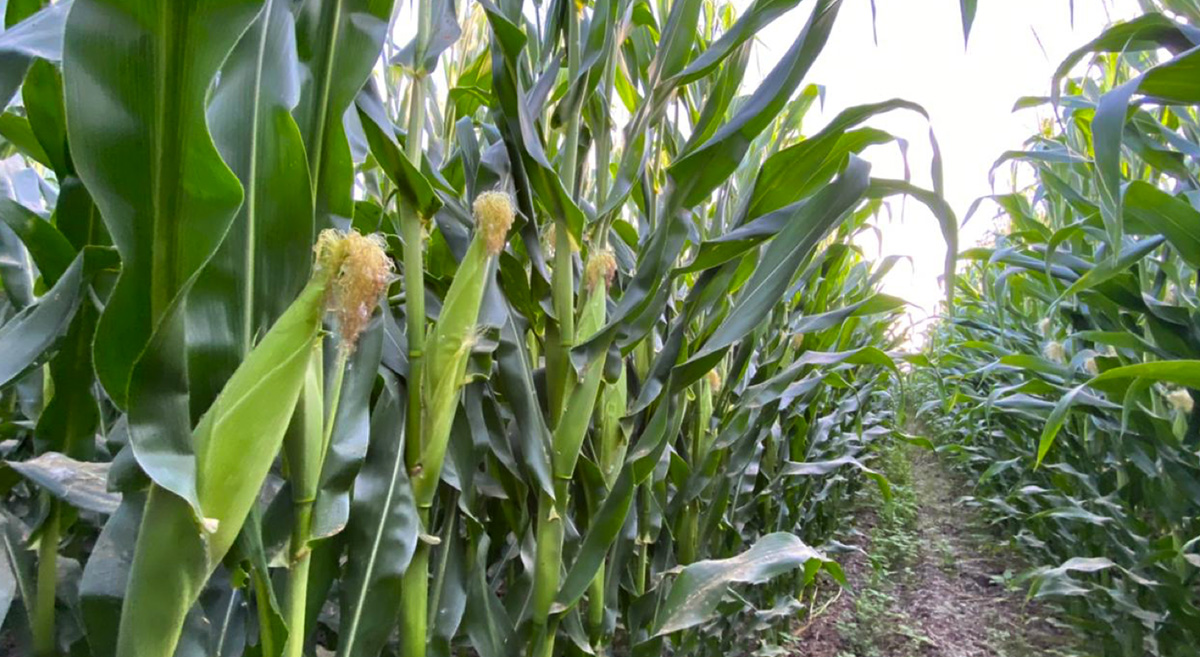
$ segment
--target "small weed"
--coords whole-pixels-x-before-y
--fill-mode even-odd
[[[910,579],[921,552],[921,543],[917,523],[920,504],[912,484],[912,465],[904,450],[897,448],[884,451],[877,463],[892,485],[892,498],[886,501],[877,493],[871,493],[868,503],[876,512],[877,522],[871,531],[869,562],[872,569],[870,579],[859,591],[855,600],[853,617],[838,623],[838,629],[849,651],[844,655],[856,657],[880,657],[893,654],[897,644],[908,646],[928,643],[930,639],[910,623],[905,614],[897,609],[897,601],[893,593],[896,583]]]

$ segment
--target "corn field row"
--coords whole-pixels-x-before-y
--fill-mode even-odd
[[[995,164],[1033,185],[980,201],[970,216],[998,207],[1010,224],[989,244],[958,249],[958,218],[943,198],[942,162],[933,138],[928,188],[872,175],[871,149],[908,143],[872,125],[884,113],[928,114],[901,98],[847,109],[813,130],[810,114],[824,92],[806,78],[837,24],[841,0],[757,0],[740,13],[716,0],[543,2],[430,0],[7,0],[0,37],[0,134],[5,179],[0,210],[0,652],[41,656],[678,655],[771,654],[845,577],[830,553],[863,485],[892,490],[870,461],[891,440],[929,447],[975,476],[965,503],[986,509],[999,535],[1037,566],[1019,580],[1108,657],[1200,655],[1200,428],[1196,274],[1200,264],[1200,6],[1193,0],[1142,0],[1143,17],[1112,26],[1063,62],[1047,96],[1017,102],[1053,111],[1043,131]],[[893,201],[925,205],[947,245],[945,311],[922,354],[903,354],[905,301],[879,291],[897,257],[871,261],[857,239]],[[778,20],[801,20],[783,57],[760,78],[753,65],[760,30]],[[977,3],[960,0],[962,24],[968,35]],[[929,438],[905,435],[913,415]]]
[[[1054,118],[1020,150],[1005,154],[996,164],[998,173],[1012,165],[1034,176],[1030,188],[990,198],[1010,224],[988,245],[963,251],[954,316],[931,331],[928,361],[910,375],[921,418],[939,438],[939,448],[978,478],[968,503],[987,509],[1001,534],[1040,566],[1022,578],[1033,597],[1057,601],[1064,617],[1090,637],[1094,655],[1115,656],[1200,655],[1200,409],[1193,403],[1200,387],[1200,336],[1197,332],[1197,269],[1200,265],[1200,128],[1196,108],[1200,98],[1200,5],[1189,0],[1145,4],[1146,15],[1112,27],[1065,60],[1052,84],[1052,97],[1022,99],[1020,106],[1052,104]]]
[[[0,40],[0,122],[10,182],[0,203],[0,486],[4,559],[0,574],[0,651],[37,655],[160,656],[720,654],[756,651],[804,611],[817,583],[842,579],[839,567],[820,550],[861,482],[888,487],[863,461],[889,432],[902,300],[878,292],[891,261],[871,263],[853,241],[892,196],[908,196],[933,208],[950,248],[946,278],[953,280],[956,219],[936,190],[872,176],[863,150],[898,140],[869,124],[879,113],[925,111],[901,99],[851,109],[809,134],[801,122],[821,93],[804,79],[835,26],[841,0],[757,0],[741,14],[714,0],[498,1],[418,0],[412,41],[397,42],[402,7],[390,0],[8,0]],[[801,3],[804,23],[780,61],[757,83],[747,76],[756,33]]]

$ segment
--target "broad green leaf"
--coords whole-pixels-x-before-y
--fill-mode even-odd
[[[1121,149],[1128,108],[1135,95],[1140,93],[1165,103],[1194,104],[1200,101],[1200,47],[1196,47],[1148,70],[1144,73],[1107,93],[1099,101],[1092,124],[1097,179],[1099,184],[1102,215],[1109,233],[1110,244],[1119,244],[1122,233],[1122,196],[1120,186]]]
[[[919,188],[903,181],[879,179],[873,179],[866,195],[872,198],[882,198],[895,194],[911,196],[927,206],[939,223],[946,248],[943,282],[947,295],[946,300],[947,310],[952,313],[956,275],[956,269],[958,245],[958,227],[956,218],[948,203],[939,194]]]
[[[141,493],[124,494],[120,506],[105,524],[85,566],[80,584],[80,607],[90,649],[98,657],[111,657],[116,654],[117,632],[132,560],[134,546],[146,496]]]
[[[111,250],[97,247],[90,247],[78,255],[52,288],[35,303],[26,307],[0,327],[0,386],[6,385],[49,356],[48,352],[68,330],[70,324],[86,294],[86,285],[97,271],[115,266],[115,257]]]
[[[856,158],[849,163],[839,179],[799,207],[790,222],[768,246],[757,268],[734,302],[728,318],[714,331],[702,348],[675,370],[677,385],[686,386],[712,368],[712,360],[760,322],[778,302],[803,262],[811,255],[811,250],[862,197],[868,188],[869,164]]]
[[[1039,465],[1052,445],[1076,399],[1086,387],[1102,382],[1130,378],[1145,378],[1161,382],[1200,389],[1200,361],[1190,360],[1174,360],[1143,363],[1114,368],[1094,377],[1084,384],[1073,389],[1056,404],[1042,432],[1037,458]]]
[[[23,82],[32,60],[41,59],[57,62],[62,58],[64,35],[63,27],[72,6],[72,0],[65,0],[46,7],[0,33],[0,105],[7,106]]]
[[[753,219],[793,203],[813,192],[816,186],[824,184],[843,166],[844,159],[848,154],[857,153],[868,146],[889,141],[893,138],[887,133],[871,128],[856,130],[850,129],[875,116],[896,110],[908,110],[919,114],[927,119],[928,115],[920,105],[899,99],[848,108],[840,113],[816,134],[784,149],[768,158],[757,175],[746,216]]]
[[[30,611],[36,594],[35,567],[33,555],[23,544],[27,530],[19,519],[5,509],[0,511],[0,551],[4,557],[0,567],[0,601],[5,603],[0,608],[0,622],[3,622],[11,606],[14,594],[19,594],[25,608],[27,617],[31,615]]]
[[[826,42],[841,5],[840,0],[818,0],[811,17],[790,49],[733,117],[707,141],[670,166],[668,173],[675,183],[680,205],[690,207],[700,203],[738,167],[751,141],[773,121],[802,80]]]
[[[52,166],[48,156],[34,134],[27,118],[8,111],[0,115],[0,136],[22,155],[46,167]]]
[[[0,218],[23,242],[28,250],[33,261],[37,266],[47,287],[54,285],[75,259],[76,251],[64,236],[46,220],[27,208],[9,199],[0,199]]]
[[[369,448],[371,425],[370,410],[372,393],[378,380],[384,340],[384,324],[382,317],[376,316],[362,333],[354,351],[348,361],[329,445],[323,457],[313,513],[313,523],[311,534],[314,539],[327,538],[342,531],[347,525],[351,511],[352,490]],[[336,352],[335,340],[327,338],[325,352],[329,361]],[[333,364],[326,364],[326,373],[333,369]],[[330,390],[333,383],[325,383],[325,389]]]
[[[148,654],[169,654],[176,645],[188,610],[199,596],[205,581],[233,544],[277,454],[301,389],[310,353],[317,348],[330,272],[318,273],[232,375],[190,436],[195,448],[194,473],[198,508],[163,488],[155,486],[150,491],[130,577],[133,582],[124,603],[117,654],[121,657]]]
[[[310,185],[304,148],[298,128],[290,113],[296,103],[300,84],[296,73],[294,25],[287,1],[267,0],[263,8],[224,62],[206,114],[216,148],[243,186],[245,198],[221,244],[189,294],[187,312],[189,343],[203,345],[189,349],[189,385],[193,417],[206,409],[235,368],[303,287],[309,273],[314,239],[311,198],[297,191]]]
[[[1166,193],[1144,181],[1132,181],[1125,190],[1124,204],[1127,233],[1136,234],[1162,234],[1186,262],[1193,268],[1200,268],[1200,213],[1186,201]]]
[[[802,334],[812,332],[821,331],[831,327],[839,325],[847,318],[883,313],[887,313],[905,306],[907,302],[899,298],[884,294],[875,294],[868,298],[839,309],[803,317],[791,327],[794,332]]]
[[[1061,92],[1061,82],[1080,61],[1089,54],[1100,52],[1113,52],[1126,53],[1165,48],[1176,54],[1200,44],[1200,30],[1182,23],[1178,23],[1159,13],[1153,12],[1144,14],[1126,22],[1117,23],[1107,28],[1097,37],[1085,45],[1071,52],[1060,64],[1054,74],[1052,88],[1056,96]]]
[[[30,128],[61,184],[67,178],[74,175],[74,168],[71,163],[67,141],[62,75],[58,67],[44,59],[37,59],[31,65],[22,89],[22,96]]]
[[[121,496],[107,491],[109,464],[77,461],[57,452],[46,452],[34,458],[23,461],[6,461],[7,465],[29,481],[78,509],[112,516],[120,504]]]
[[[864,475],[875,481],[885,499],[889,501],[892,499],[892,488],[885,475],[870,468],[857,459],[849,456],[844,456],[834,460],[798,463],[792,462],[784,464],[779,472],[779,476],[823,476],[835,471],[847,465],[852,466]],[[923,440],[915,438],[912,440]]]
[[[69,140],[79,174],[94,197],[122,258],[122,273],[97,329],[96,366],[102,382],[117,404],[126,405],[133,367],[176,298],[187,290],[199,270],[216,251],[242,201],[241,185],[222,161],[207,130],[204,111],[206,93],[216,71],[240,35],[262,6],[253,0],[228,0],[204,6],[124,0],[79,0],[74,3],[67,22],[63,61]],[[179,362],[183,353],[150,356],[157,363]]]
[[[801,0],[757,0],[745,12],[739,16],[737,22],[697,57],[688,63],[687,67],[674,76],[677,84],[686,84],[702,78],[708,74],[736,49],[780,16],[797,6]]]
[[[762,537],[748,550],[737,556],[719,560],[702,561],[683,568],[676,577],[660,609],[654,635],[659,636],[696,626],[716,614],[717,607],[731,584],[760,584],[797,568],[804,567],[806,571],[806,580],[811,578],[820,567],[825,567],[837,574],[836,566],[826,560],[820,553],[804,544],[800,539],[790,533],[774,533]]]
[[[380,55],[393,9],[394,0],[301,0],[296,9],[295,40],[301,68],[299,104],[293,110],[307,154],[313,192],[315,230],[332,227],[347,228],[353,216],[354,165],[342,118],[366,80]]]
[[[527,105],[525,91],[518,73],[520,69],[518,61],[524,46],[523,35],[496,7],[486,0],[480,0],[493,31],[498,36],[492,48],[492,80],[494,101],[502,119],[498,126],[504,136],[510,159],[521,161],[530,185],[536,193],[536,202],[543,207],[550,216],[564,221],[573,239],[577,242],[581,241],[585,218],[545,153],[541,137],[534,124],[534,114]]]
[[[384,172],[397,188],[403,200],[424,217],[432,217],[442,204],[434,192],[432,187],[415,165],[406,157],[394,135],[395,128],[387,117],[380,99],[372,87],[368,86],[357,97],[356,105],[372,153]]]
[[[1158,247],[1166,240],[1162,235],[1148,238],[1132,244],[1123,249],[1117,257],[1104,260],[1086,272],[1075,281],[1059,296],[1059,301],[1078,293],[1095,287],[1123,273]]]
[[[241,184],[220,157],[208,131],[204,108],[213,78],[240,35],[262,8],[261,1],[230,0],[202,5],[108,0],[77,0],[67,20],[63,59],[68,135],[75,166],[102,215],[122,259],[122,272],[97,325],[94,360],[99,379],[116,404],[129,410],[130,437],[140,464],[151,478],[198,508],[186,366],[185,297],[203,267],[217,250],[243,200]]]
[[[350,515],[347,569],[342,582],[341,600],[342,622],[338,640],[338,655],[376,655],[389,637],[400,606],[400,582],[414,551],[420,529],[416,509],[404,459],[404,389],[392,375],[386,375],[383,393],[376,404],[371,422],[371,443],[361,474],[355,480],[354,499]]]

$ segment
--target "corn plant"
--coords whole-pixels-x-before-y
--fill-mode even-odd
[[[1200,35],[1193,26],[1200,13],[1195,2],[1165,2],[1135,20],[1113,26],[1068,57],[1054,78],[1052,98],[1023,100],[1026,105],[1050,103],[1055,117],[1020,150],[1005,154],[996,165],[1011,163],[1035,174],[1033,186],[992,198],[1009,222],[990,245],[966,250],[961,258],[971,264],[958,280],[956,310],[931,333],[930,365],[914,374],[926,398],[922,416],[942,434],[945,449],[979,477],[973,502],[990,510],[1014,543],[1030,555],[1037,567],[1025,577],[1031,596],[1057,600],[1103,655],[1195,655],[1200,637],[1200,527],[1196,525],[1197,493],[1196,337],[1194,329],[1197,258],[1197,165]],[[1088,65],[1080,76],[1071,77],[1085,60]]]
[[[907,195],[931,207],[951,248],[945,278],[953,289],[956,218],[940,197],[940,158],[932,162],[934,190],[871,176],[864,150],[899,140],[865,124],[882,112],[925,110],[899,99],[849,109],[807,135],[802,120],[821,92],[804,79],[833,29],[841,2],[816,0],[782,60],[744,94],[755,33],[802,2],[759,0],[742,14],[711,0],[558,2],[419,0],[412,42],[396,43],[402,8],[391,0],[11,1],[0,38],[1,137],[14,165],[0,207],[0,395],[4,568],[0,569],[0,640],[36,655],[405,655],[712,654],[767,646],[839,567],[821,548],[863,477],[888,490],[869,464],[876,440],[890,432],[901,300],[877,292],[891,261],[874,264],[853,244],[891,196]]]

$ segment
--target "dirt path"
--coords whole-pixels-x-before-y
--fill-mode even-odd
[[[929,453],[913,448],[896,449],[884,456],[882,466],[893,484],[893,498],[889,503],[873,491],[861,506],[854,526],[843,540],[858,550],[840,556],[851,588],[825,601],[827,607],[801,628],[790,654],[800,657],[1015,657],[1072,656],[1068,633],[1051,625],[1045,618],[1046,610],[1025,603],[1023,593],[1008,585],[1017,559],[993,536],[974,510],[955,503],[971,488]]]

